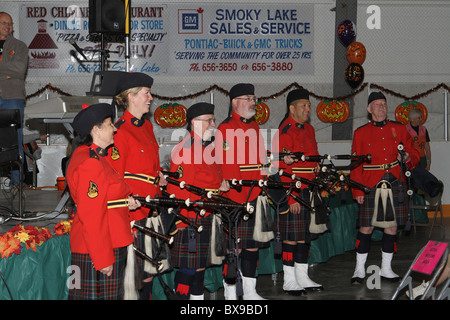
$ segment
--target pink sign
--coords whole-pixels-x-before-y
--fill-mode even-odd
[[[429,241],[428,243],[413,266],[411,270],[423,273],[430,275],[433,271],[443,254],[448,245],[447,243]]]

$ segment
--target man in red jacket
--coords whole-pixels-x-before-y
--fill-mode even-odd
[[[264,141],[258,124],[253,119],[256,112],[256,101],[253,84],[241,83],[232,87],[229,93],[231,108],[230,116],[218,126],[215,142],[217,163],[222,163],[223,179],[250,180],[258,181],[265,178],[266,174],[261,165],[265,164],[267,153],[264,145]],[[255,219],[255,214],[251,214],[249,220],[239,219],[238,230],[239,245],[242,275],[243,293],[243,299],[259,300],[263,298],[256,293],[256,272],[258,257],[258,249],[269,245],[269,241],[258,241],[254,239]],[[255,203],[261,192],[261,187],[243,186],[241,192],[232,189],[224,195],[237,203],[251,202]],[[236,299],[236,285],[224,282],[225,299],[230,300]],[[229,264],[225,264],[224,273],[228,271]]]
[[[177,299],[204,300],[204,277],[206,269],[214,264],[221,264],[223,258],[214,259],[215,253],[215,244],[212,230],[215,226],[215,213],[206,207],[203,215],[190,208],[182,208],[180,214],[186,217],[194,224],[202,225],[203,229],[199,234],[192,227],[181,221],[176,222],[175,240],[171,250],[171,259],[173,267],[178,269],[174,277],[175,291]],[[171,154],[171,163],[170,172],[181,171],[183,174],[179,181],[218,194],[229,190],[229,184],[223,178],[221,166],[215,163],[214,154],[214,147],[211,139],[215,128],[214,105],[204,102],[200,102],[191,106],[186,113],[188,133],[183,139],[173,150]],[[194,202],[205,197],[169,182],[167,186],[167,192],[179,199],[189,199]]]
[[[360,227],[357,237],[356,250],[357,254],[355,271],[351,283],[361,283],[365,277],[365,264],[370,247],[371,235],[375,226],[384,228],[382,243],[382,257],[381,276],[392,281],[399,281],[399,276],[392,271],[391,264],[393,254],[396,250],[396,240],[397,226],[404,225],[407,221],[407,199],[403,183],[405,179],[401,164],[401,159],[411,169],[419,164],[419,155],[413,146],[411,137],[402,124],[387,120],[387,114],[388,108],[384,94],[380,92],[373,92],[369,95],[367,111],[371,116],[371,121],[354,132],[352,148],[352,154],[357,155],[372,154],[371,162],[358,166],[351,171],[351,179],[372,189],[366,196],[362,190],[354,188],[352,192],[354,197],[360,206],[359,215],[358,215]],[[402,158],[399,147],[402,143],[405,152]]]
[[[310,211],[290,196],[288,202],[290,209],[286,212],[281,212],[277,217],[279,221],[279,231],[282,239],[283,263],[283,271],[284,277],[283,290],[290,294],[297,295],[302,293],[306,290],[320,291],[324,288],[310,279],[308,275],[308,269],[309,243],[311,239],[310,227],[311,217]],[[291,90],[287,96],[286,100],[288,111],[272,141],[273,152],[302,152],[307,156],[319,154],[314,129],[308,122],[311,114],[311,105],[308,91],[304,89]],[[311,180],[315,178],[317,169],[317,163],[309,161],[296,161],[289,164],[280,161],[280,168],[291,174]],[[306,184],[302,184],[300,189],[293,190],[294,194],[308,202],[310,198],[310,187]],[[291,182],[291,178],[281,177],[282,181]]]

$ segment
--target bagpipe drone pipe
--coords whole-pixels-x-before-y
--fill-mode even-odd
[[[411,171],[406,160],[406,152],[403,143],[398,144],[398,149],[400,157],[399,163],[403,173],[406,178],[406,182],[407,190],[406,194],[411,198],[414,192],[414,188],[422,190],[432,198],[439,195],[443,188],[443,183],[437,179],[434,175],[420,166],[415,167]],[[408,214],[408,220],[406,224],[405,229],[408,233],[411,227],[412,221],[411,211],[409,209]]]
[[[318,162],[318,168],[314,179],[307,179],[281,169],[278,171],[278,175],[290,178],[294,181],[300,181],[301,183],[309,185],[310,189],[316,191],[323,190],[328,192],[329,194],[334,195],[335,191],[331,186],[338,184],[344,185],[347,184],[351,186],[363,190],[366,194],[371,189],[351,179],[343,171],[349,171],[356,167],[362,163],[371,161],[371,154],[356,156],[358,155],[326,155],[311,155],[307,156],[300,152],[293,152],[271,153],[268,150],[269,159],[276,159],[281,162],[285,156],[293,156],[302,161]],[[345,166],[336,166],[331,160],[351,160],[350,164]],[[325,163],[325,159],[329,161],[329,163]]]
[[[404,150],[404,146],[402,142],[401,141],[397,147],[400,158],[399,162],[402,172],[406,178],[407,191],[406,193],[410,198],[413,194],[411,172],[410,168],[408,166],[406,159],[406,151]],[[400,198],[400,202],[404,201]]]
[[[153,205],[155,204],[166,207],[168,213],[172,213],[175,215],[170,224],[173,226],[175,220],[180,220],[197,230],[198,233],[202,231],[202,225],[197,225],[197,221],[202,221],[197,217],[203,217],[207,211],[212,213],[211,228],[211,262],[217,264],[221,264],[223,259],[227,259],[228,270],[227,277],[228,281],[234,281],[238,278],[237,267],[238,255],[237,246],[239,241],[237,233],[237,224],[241,217],[245,220],[253,213],[255,209],[253,205],[248,202],[241,204],[222,196],[215,190],[202,188],[182,181],[180,176],[170,175],[165,172],[166,179],[169,184],[175,185],[182,190],[186,190],[200,197],[198,200],[182,199],[177,198],[163,190],[161,198],[153,198],[147,197],[144,199],[137,198],[145,204]],[[196,219],[191,219],[187,218],[178,212],[181,208],[185,208],[196,213]],[[196,235],[191,233],[189,237],[189,252],[195,251]],[[230,186],[240,192],[240,186]],[[224,238],[224,233],[228,234],[228,241]]]

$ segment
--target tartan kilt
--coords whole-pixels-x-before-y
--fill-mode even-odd
[[[197,269],[211,266],[211,237],[212,213],[207,216],[197,219],[193,218],[189,218],[189,220],[204,228],[199,234],[193,227],[189,226],[178,230],[174,236],[174,241],[171,248],[171,261],[174,268],[184,268]],[[191,234],[195,234],[195,244],[196,252],[189,252],[189,245]]]
[[[127,259],[127,247],[123,247],[119,248],[114,248],[115,261],[113,265],[113,273],[109,277],[98,271],[93,267],[93,263],[88,253],[87,254],[72,252],[71,257],[71,265],[79,267],[81,273],[80,284],[80,288],[70,288],[68,298],[70,300],[123,300],[124,294],[124,276]]]
[[[255,213],[248,214],[248,220],[243,220],[244,213],[245,212],[241,211],[239,218],[237,229],[237,237],[239,240],[239,244],[238,242],[239,249],[264,248],[271,246],[270,245],[270,242],[265,242],[255,241],[253,238],[253,234],[255,227]],[[233,221],[231,233],[236,236],[236,225]],[[225,234],[225,241],[227,241],[227,246],[228,248],[229,235],[226,231]],[[256,207],[256,199],[252,201],[251,200],[250,204]],[[225,219],[224,218],[224,223],[227,223]]]
[[[386,180],[390,182],[392,186],[393,199],[396,221],[398,226],[402,226],[406,224],[408,217],[408,203],[407,196],[405,192],[406,188],[395,176],[388,172],[384,174],[381,180]],[[369,193],[365,195],[363,204],[359,207],[358,217],[357,221],[358,221],[360,227],[369,227],[373,225],[371,224],[375,206],[375,196],[376,186],[371,188]],[[403,196],[403,201],[399,203],[399,196]]]
[[[275,236],[280,231],[280,237],[282,241],[307,241],[309,238],[309,229],[311,218],[310,210],[304,206],[301,206],[301,210],[299,214],[293,214],[290,210],[284,214],[275,214],[274,228]],[[305,188],[300,191],[300,197],[308,203],[310,203],[310,192],[309,188]]]

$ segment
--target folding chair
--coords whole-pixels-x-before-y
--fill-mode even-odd
[[[421,250],[416,256],[413,262],[397,288],[393,295],[392,300],[396,300],[401,290],[408,286],[410,300],[414,300],[413,293],[413,289],[412,282],[413,278],[412,275],[415,272],[421,272],[417,271],[423,261],[429,253],[429,249],[435,245],[440,243],[438,242],[429,241]],[[449,247],[444,243],[445,249],[443,252],[441,250],[441,255],[436,257],[436,266],[432,270],[424,271],[425,274],[432,275],[432,277],[427,286],[420,300],[424,300],[431,297],[434,301],[436,299],[435,292],[436,294],[436,289],[434,285],[444,269],[447,263]],[[445,294],[448,294],[445,289],[439,294],[438,299],[445,296]],[[446,285],[448,289],[448,280]]]
[[[415,233],[416,231],[416,226],[421,226],[430,227],[430,231],[428,239],[431,239],[431,235],[434,227],[436,223],[438,216],[438,212],[440,215],[440,222],[439,226],[441,227],[441,234],[442,238],[445,238],[445,227],[443,218],[442,201],[441,201],[444,190],[444,184],[440,181],[442,188],[438,195],[432,198],[425,192],[425,205],[418,204],[414,204],[411,196],[409,203],[409,208],[411,215],[412,219],[412,223]],[[425,210],[430,211],[434,211],[434,215],[431,223],[416,223],[414,213],[414,209]]]
[[[445,299],[450,300],[450,277],[446,282],[444,286],[439,294],[437,298],[437,300],[443,300]]]

